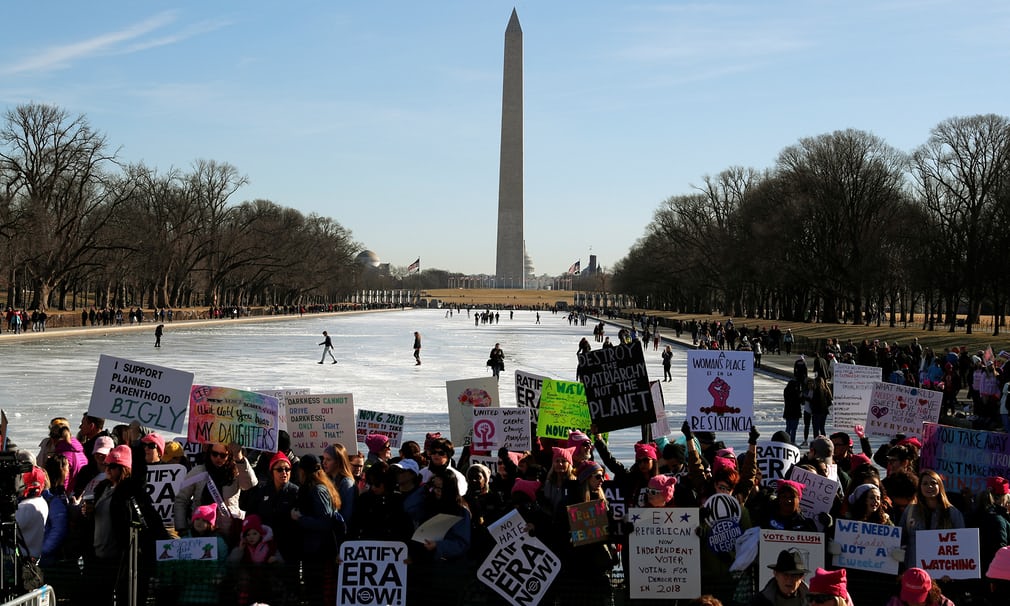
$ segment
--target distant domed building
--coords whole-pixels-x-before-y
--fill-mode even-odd
[[[361,265],[373,268],[377,268],[381,262],[379,256],[371,250],[364,250],[357,255],[355,259],[356,262]]]

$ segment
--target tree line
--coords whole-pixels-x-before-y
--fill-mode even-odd
[[[770,169],[731,167],[714,176],[706,175],[693,193],[670,197],[662,203],[640,239],[614,268],[613,289],[636,296],[642,306],[706,314],[716,310],[739,317],[836,322],[907,322],[920,313],[924,327],[944,326],[953,331],[960,315],[969,332],[982,314],[994,316],[996,333],[1004,322],[1010,284],[1000,268],[1010,240],[1010,118],[990,114],[949,118],[932,128],[928,140],[912,152],[899,151],[869,132],[848,129],[803,139],[783,149]]]
[[[265,199],[232,203],[233,194],[248,181],[233,165],[210,160],[196,160],[188,171],[172,169],[164,173],[141,164],[124,163],[102,134],[94,130],[85,117],[48,104],[26,104],[6,111],[0,130],[0,287],[7,291],[7,305],[30,309],[145,306],[153,308],[222,305],[291,305],[343,300],[355,287],[354,253],[361,248],[346,229],[329,217],[303,213]]]

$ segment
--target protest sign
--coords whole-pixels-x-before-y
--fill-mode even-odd
[[[834,541],[841,547],[841,553],[833,556],[833,563],[836,567],[891,574],[898,574],[899,561],[889,556],[893,550],[901,547],[902,528],[897,526],[876,524],[838,518],[836,522]]]
[[[495,521],[488,523],[487,528],[488,531],[494,539],[496,544],[500,546],[509,543],[516,537],[525,531],[527,524],[516,509],[511,509],[508,513]]]
[[[665,402],[660,381],[650,381],[650,388],[652,395],[654,412],[656,420],[651,426],[652,436],[658,437],[663,436],[667,436],[671,433],[665,409]]]
[[[288,409],[288,422],[292,451],[299,455],[312,454],[318,455],[328,446],[338,442],[348,448],[355,430],[354,406],[352,394],[316,394],[294,395],[286,398]]]
[[[405,415],[359,409],[357,414],[356,435],[356,443],[364,444],[365,437],[370,434],[380,434],[386,436],[389,440],[392,448],[399,448],[402,444]]]
[[[932,579],[940,579],[946,576],[952,579],[981,579],[981,570],[978,528],[964,528],[962,529],[927,530],[916,531],[916,549],[915,560],[916,566],[926,571]]]
[[[516,406],[530,408],[536,410],[539,406],[542,382],[546,377],[519,370],[515,370]]]
[[[774,487],[777,480],[784,479],[793,466],[802,456],[801,450],[794,445],[780,442],[764,441],[756,444],[756,464],[761,473],[761,479],[760,486],[765,487]]]
[[[739,501],[731,495],[721,493],[717,493],[710,496],[703,505],[705,515],[702,519],[703,527],[703,535],[709,548],[716,553],[732,553],[735,549],[735,540],[744,533],[741,524],[743,511]]]
[[[606,541],[609,537],[607,529],[608,523],[607,505],[605,501],[600,499],[590,501],[567,506],[571,545],[577,546]]]
[[[909,437],[921,437],[922,422],[936,422],[939,417],[943,394],[940,392],[887,383],[874,383],[869,408],[866,418],[865,429],[866,434],[891,438],[900,432]]]
[[[874,384],[881,381],[881,371],[879,367],[864,366],[849,364],[837,364],[834,368],[832,388],[832,405],[831,410],[833,427],[837,430],[849,432],[856,425],[864,425],[867,416]]]
[[[817,518],[819,513],[829,513],[833,505],[840,486],[839,482],[812,472],[797,467],[793,467],[788,479],[804,485],[803,493],[800,502],[800,511],[805,517],[813,519],[819,528],[821,524]]]
[[[135,420],[144,426],[170,433],[182,433],[194,377],[192,373],[102,354],[99,360],[88,410],[88,415],[130,423]]]
[[[570,430],[577,429],[588,433],[592,423],[586,403],[585,386],[579,382],[558,381],[550,379],[543,379],[537,427],[537,436],[558,439],[567,439],[569,434]]]
[[[464,518],[460,516],[440,513],[431,517],[416,528],[411,538],[415,542],[423,543],[427,540],[438,541],[443,539],[448,531],[457,523]]]
[[[174,527],[173,515],[175,498],[187,473],[187,468],[180,464],[158,464],[147,466],[146,483],[145,488],[152,501],[155,508],[166,527]]]
[[[173,440],[182,446],[184,455],[191,468],[202,463],[202,455],[204,448],[203,444],[196,442],[191,442],[185,437],[178,437]]]
[[[204,560],[217,561],[219,555],[217,551],[218,543],[217,538],[212,536],[205,538],[183,538],[171,540],[156,540],[156,547],[158,562],[182,560]]]
[[[288,417],[287,410],[286,397],[291,396],[309,394],[311,389],[307,388],[277,389],[271,389],[267,388],[261,389],[253,388],[252,391],[277,398],[279,400],[278,411],[279,430],[288,431],[287,422]]]
[[[688,420],[693,431],[749,432],[753,413],[753,353],[747,351],[693,350],[688,352],[687,391],[687,410]]]
[[[687,599],[701,596],[700,568],[697,564],[700,556],[700,541],[695,531],[699,524],[699,508],[630,508],[629,513],[635,527],[629,538],[629,586],[631,599]]]
[[[522,452],[532,449],[531,429],[530,416],[533,409],[527,408],[472,408],[473,426],[472,431],[473,439],[472,450],[479,452],[496,452],[499,448],[504,447],[511,451]]]
[[[488,407],[499,407],[498,380],[494,377],[483,377],[451,381],[446,381],[451,440],[457,448],[470,446],[472,441],[473,419],[472,412],[473,408]]]
[[[820,532],[786,531],[775,530],[761,530],[759,549],[758,571],[759,575],[758,587],[764,587],[773,577],[773,571],[768,567],[775,564],[779,553],[784,550],[799,552],[806,564],[805,568],[809,571],[824,567],[824,534]],[[809,572],[806,576],[808,581],[813,572]]]
[[[478,569],[478,579],[487,585],[514,606],[537,606],[560,571],[561,560],[538,539],[522,532],[506,545],[496,545]]]
[[[190,396],[190,414],[188,430],[188,441],[206,444],[223,444],[236,443],[248,449],[277,452],[278,400],[267,395],[224,387],[201,385],[193,385]]]
[[[364,605],[371,606],[382,605],[405,604],[407,591],[407,547],[403,542],[387,541],[346,541],[339,546],[339,564],[337,568],[337,603],[346,606]]]
[[[626,515],[625,507],[625,488],[621,483],[614,480],[604,480],[601,487],[607,500],[610,505],[614,519],[617,520],[624,519]]]
[[[933,469],[942,476],[947,492],[959,493],[968,487],[972,494],[979,494],[986,486],[985,481],[987,477],[1010,477],[1010,434],[969,429],[929,423],[924,423],[922,433],[923,446],[920,456],[920,469]]]
[[[655,422],[656,417],[641,340],[627,344],[621,344],[608,348],[602,348],[578,354],[578,375],[586,388],[586,397],[591,419],[601,433],[631,427],[637,427]]]

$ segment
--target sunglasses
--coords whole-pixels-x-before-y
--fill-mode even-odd
[[[658,489],[652,488],[648,488],[647,487],[646,492],[649,496],[657,496],[661,494],[664,494],[665,491]]]
[[[223,452],[213,451],[213,450],[209,453],[211,457],[218,458],[225,458],[228,456],[228,452]]]
[[[432,456],[444,456],[442,457],[448,456],[448,452],[441,450],[434,450],[430,452],[431,457]]]
[[[121,464],[120,464],[112,463],[114,464],[109,464],[107,467],[108,470],[115,470],[119,469],[120,470],[124,468]]]
[[[601,480],[604,479],[604,474],[600,473],[601,474],[595,474],[590,477],[593,479],[597,479]]]
[[[815,595],[808,595],[808,602],[812,604],[826,603],[835,601],[835,596],[823,594],[819,594]]]
[[[157,447],[157,445],[153,443],[145,443],[145,448],[148,449],[156,449]]]
[[[281,467],[277,468],[274,468],[274,472],[285,474],[283,473],[291,473],[292,469],[293,468],[287,467]]]

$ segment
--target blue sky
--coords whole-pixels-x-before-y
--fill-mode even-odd
[[[627,253],[665,198],[693,192],[702,179],[732,166],[771,168],[781,150],[803,138],[850,127],[871,132],[906,152],[925,142],[931,128],[946,118],[986,113],[1009,115],[1010,4],[969,0],[625,2],[336,2],[18,2],[5,7],[5,22],[13,24],[0,39],[0,106],[5,110],[26,102],[51,103],[87,117],[128,162],[143,162],[162,171],[189,168],[197,158],[230,163],[250,179],[234,202],[259,198],[334,218],[384,261],[403,267],[420,256],[422,268],[494,273],[504,28],[515,6],[524,31],[525,141],[525,239],[537,273],[559,274],[592,251],[608,269]]]

